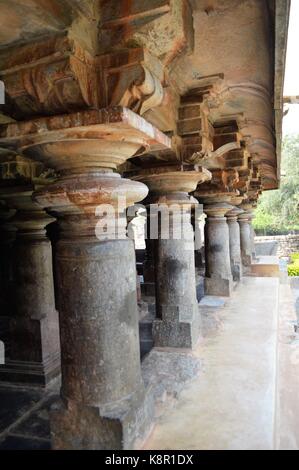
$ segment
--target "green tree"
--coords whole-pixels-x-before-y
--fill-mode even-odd
[[[262,195],[259,200],[258,206],[255,212],[254,226],[257,231],[265,231],[268,233],[277,233],[286,231],[299,230],[299,135],[295,136],[291,135],[284,138],[282,150],[281,175],[281,182],[279,190],[265,191]]]

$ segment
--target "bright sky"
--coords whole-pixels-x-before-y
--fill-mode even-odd
[[[285,79],[284,91],[284,95],[299,95],[299,50],[298,52],[299,44],[299,0],[291,0],[290,24],[289,25],[288,42]],[[284,135],[292,133],[296,133],[299,134],[299,104],[292,105],[288,105],[290,110],[283,120],[283,131]]]

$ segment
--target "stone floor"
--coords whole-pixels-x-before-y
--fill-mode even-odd
[[[276,426],[276,448],[283,450],[299,450],[299,402],[298,398],[299,384],[299,334],[298,330],[299,308],[299,278],[291,278],[289,283],[283,281],[280,286],[279,319],[278,363],[279,369],[277,380],[277,403]]]
[[[51,389],[46,392],[36,389],[22,388],[0,387],[0,450],[45,450],[51,448],[50,437],[49,414],[49,408],[57,396],[57,386],[55,383]]]
[[[233,449],[264,449],[287,448],[299,449],[299,405],[297,400],[299,387],[299,360],[294,362],[294,357],[299,359],[299,347],[291,350],[294,337],[294,328],[292,324],[295,318],[294,299],[291,295],[288,284],[281,285],[278,278],[245,278],[224,306],[219,306],[222,322],[218,322],[218,329],[204,339],[195,353],[200,358],[202,366],[201,375],[192,382],[179,396],[176,406],[161,416],[151,436],[146,444],[145,449]],[[278,330],[278,311],[279,313],[280,329]],[[293,353],[293,362],[289,357]]]
[[[144,448],[165,450],[186,449],[299,449],[299,403],[298,399],[299,381],[299,336],[294,333],[296,318],[295,302],[299,295],[299,283],[294,281],[292,289],[286,278],[248,278],[244,279],[229,299],[205,297],[200,304],[203,315],[203,327],[204,337],[194,354],[195,363],[189,358],[188,366],[175,375],[185,375],[184,380],[190,379],[187,373],[200,363],[200,371],[171,402],[171,406],[162,406],[157,415],[157,425]],[[0,387],[0,450],[37,449],[50,449],[49,408],[57,396],[59,384],[53,384],[52,389],[46,392],[23,388],[10,388]],[[165,370],[170,368],[167,363],[161,372],[166,382],[165,388],[168,396],[168,388],[176,384],[177,377],[169,377]],[[153,353],[152,358],[162,353],[158,350]],[[157,393],[163,394],[158,386]],[[147,362],[150,369],[150,357]]]

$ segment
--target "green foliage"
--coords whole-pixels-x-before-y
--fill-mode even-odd
[[[291,259],[293,263],[297,261],[298,260],[299,262],[299,253],[294,253],[290,255]]]
[[[277,190],[264,192],[260,198],[258,206],[255,212],[254,227],[259,232],[263,231],[270,234],[281,233],[295,230],[299,230],[299,135],[297,136],[285,136],[283,143],[281,173],[282,174],[280,188]]]
[[[298,259],[293,262],[293,263],[288,265],[288,275],[291,276],[299,276],[299,257]]]

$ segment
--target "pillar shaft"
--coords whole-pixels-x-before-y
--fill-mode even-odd
[[[131,239],[107,239],[100,242],[92,232],[88,238],[76,231],[73,236],[63,238],[63,231],[57,245],[56,264],[59,293],[60,320],[62,347],[62,396],[70,402],[84,407],[107,407],[107,412],[120,401],[135,395],[142,386],[139,355],[139,348],[137,331],[138,327],[136,288],[136,274],[134,244]],[[96,221],[90,220],[91,228],[95,229]],[[67,221],[64,220],[63,228],[68,228]],[[106,439],[103,432],[102,438]]]
[[[10,338],[9,331],[9,327],[10,319],[13,315],[14,307],[13,299],[14,299],[12,282],[13,278],[12,260],[13,248],[16,236],[16,229],[9,221],[14,215],[15,211],[7,208],[1,208],[0,215],[1,224],[0,227],[0,339],[4,344],[5,353],[6,357],[9,357]]]
[[[19,187],[7,192],[4,197],[9,205],[17,209],[17,213],[10,222],[17,228],[16,241],[13,248],[13,281],[14,285],[13,314],[10,321],[10,348],[6,363],[0,370],[0,377],[2,381],[32,385],[46,386],[51,380],[60,374],[60,354],[58,316],[55,306],[52,261],[52,249],[51,244],[47,237],[45,228],[53,219],[31,201],[32,188],[25,191]]]
[[[205,240],[206,266],[205,293],[208,295],[229,296],[232,289],[232,280],[230,256],[229,230],[225,215],[232,207],[224,203],[213,204],[208,204],[203,207],[208,216],[205,228]]]
[[[251,214],[245,211],[244,213],[240,215],[238,219],[240,227],[240,235],[241,253],[242,261],[243,265],[247,271],[250,267],[252,263],[252,239],[251,218]]]
[[[204,284],[205,262],[204,235],[205,220],[206,216],[201,209],[193,211],[191,220],[194,232],[194,246],[195,268],[196,294],[198,303],[204,296]]]
[[[242,276],[242,261],[241,256],[240,233],[240,227],[238,221],[238,214],[242,211],[235,207],[233,210],[227,213],[227,220],[229,232],[229,239],[230,255],[231,269],[233,281],[240,281]]]
[[[199,337],[200,329],[200,319],[196,294],[194,247],[194,233],[191,223],[191,208],[198,205],[196,199],[187,195],[196,189],[197,184],[211,178],[210,173],[203,169],[182,171],[181,165],[173,165],[141,171],[135,179],[142,181],[149,187],[149,196],[146,202],[148,209],[148,232],[149,244],[154,255],[156,290],[156,312],[157,318],[154,322],[153,329],[154,342],[155,346],[163,347],[194,348]]]
[[[156,303],[157,319],[154,324],[154,340],[156,346],[179,347],[184,347],[191,348],[195,346],[199,336],[200,320],[198,309],[196,294],[194,248],[194,233],[191,223],[190,206],[188,211],[182,213],[181,225],[182,235],[179,239],[174,239],[174,230],[177,222],[171,213],[169,218],[170,230],[169,239],[163,237],[163,232],[160,224],[158,238],[155,242],[156,266]]]
[[[252,253],[252,258],[255,259],[256,259],[255,240],[255,236],[256,236],[254,228],[252,223],[252,219],[251,221],[251,237]]]
[[[155,242],[150,237],[149,232],[145,241],[146,247],[145,254],[145,258],[143,266],[143,274],[144,282],[142,288],[144,295],[149,296],[155,296],[155,288],[156,290],[155,281]],[[147,228],[150,229],[150,221],[148,216],[147,219]]]
[[[59,197],[66,198],[65,203],[57,212],[60,229],[60,239],[56,246],[56,272],[60,318],[62,365],[61,405],[52,413],[53,446],[58,449],[110,449],[131,448],[138,437],[142,438],[148,429],[152,411],[146,403],[145,390],[141,376],[136,287],[136,267],[134,242],[126,237],[126,218],[117,208],[117,194],[122,197],[126,194],[126,205],[130,206],[139,193],[143,199],[147,191],[144,185],[125,180],[115,173],[98,170],[96,174],[79,175],[73,174],[60,180],[57,186],[53,185],[47,191],[54,193],[61,191]],[[47,204],[48,192],[37,192],[35,198],[42,206]],[[86,206],[86,199],[80,196],[88,186],[87,192],[92,187],[92,204]],[[104,215],[109,208],[115,211],[107,217],[107,227],[102,226]],[[76,181],[76,207],[72,205],[71,193]],[[96,218],[104,196],[105,204]],[[107,209],[107,195],[111,195]]]
[[[202,212],[198,217],[196,210],[195,213],[192,217],[192,224],[194,232],[194,237],[195,259],[195,267],[200,269],[204,267],[204,231],[206,215]]]

